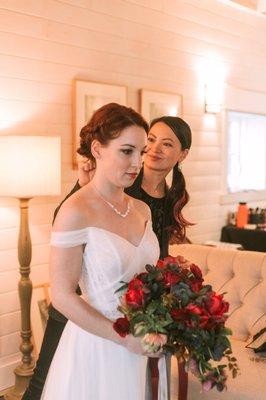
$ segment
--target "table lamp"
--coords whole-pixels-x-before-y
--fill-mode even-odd
[[[30,199],[36,196],[44,196],[59,195],[61,190],[61,150],[60,152],[61,142],[59,137],[35,136],[0,136],[0,197],[15,197],[19,199],[20,205],[20,225],[18,241],[18,256],[20,267],[20,280],[18,284],[18,289],[21,311],[21,340],[20,350],[22,354],[22,358],[20,364],[14,369],[15,377],[15,386],[5,396],[6,400],[13,400],[21,398],[33,373],[34,363],[31,353],[33,349],[31,341],[31,331],[30,310],[32,291],[32,283],[30,279],[30,268],[32,248],[28,220],[28,204]]]

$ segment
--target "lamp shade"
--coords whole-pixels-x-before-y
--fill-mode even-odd
[[[30,198],[35,196],[48,195],[58,195],[61,191],[61,142],[60,137],[44,136],[0,136],[0,196],[4,196],[22,198]]]

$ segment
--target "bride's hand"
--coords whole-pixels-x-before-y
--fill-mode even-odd
[[[161,349],[160,351],[154,352],[148,352],[143,349],[143,347],[142,342],[140,337],[134,337],[133,335],[129,334],[123,340],[123,344],[127,349],[129,351],[133,353],[146,356],[150,358],[159,358],[163,356],[163,350]]]
[[[134,335],[129,334],[124,338],[122,343],[127,350],[133,353],[141,355],[144,355],[145,353],[141,343],[141,338],[137,337],[132,336]]]
[[[163,350],[161,350],[155,353],[148,353],[150,352],[142,353],[145,355],[150,358],[160,358],[164,356]]]

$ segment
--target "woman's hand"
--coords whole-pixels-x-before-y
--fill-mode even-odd
[[[133,335],[129,334],[124,338],[122,339],[121,344],[129,351],[133,353],[141,355],[145,355],[145,352],[141,343],[141,338],[139,337],[134,337]]]
[[[89,183],[93,177],[95,172],[96,164],[91,160],[88,159],[84,157],[78,161],[78,177],[79,185],[82,187]]]
[[[146,356],[150,358],[158,358],[162,356],[163,354],[163,349],[160,350],[156,352],[149,352],[144,350],[142,343],[142,338],[140,337],[134,337],[133,335],[129,334],[123,339],[122,340],[122,345],[129,351],[133,353]]]

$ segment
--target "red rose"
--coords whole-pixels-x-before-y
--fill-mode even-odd
[[[197,265],[193,264],[190,267],[190,271],[192,272],[196,279],[201,280],[199,281],[203,281],[202,276],[202,272],[201,270]]]
[[[129,335],[129,326],[130,326],[129,322],[127,318],[123,317],[124,318],[119,318],[113,323],[113,327],[116,332],[122,337],[125,337],[128,333]]]
[[[170,255],[167,255],[169,256],[165,257],[163,261],[164,261],[166,265],[169,264],[176,264],[176,258]]]
[[[172,271],[166,271],[164,274],[164,280],[166,285],[169,286],[175,285],[177,283],[181,280],[181,278],[176,272]]]
[[[142,306],[144,301],[144,295],[143,291],[139,289],[137,290],[133,289],[129,289],[126,293],[125,295],[126,301],[128,305],[134,308],[138,308]]]
[[[140,279],[136,278],[133,279],[129,282],[128,287],[129,289],[138,290],[142,288],[143,284],[143,283]]]
[[[158,260],[156,266],[156,267],[160,269],[165,268],[165,264],[164,264],[163,260]]]
[[[204,311],[203,309],[195,304],[191,304],[193,303],[189,304],[186,308],[190,313],[198,315],[202,315]]]
[[[195,315],[199,316],[198,326],[201,328],[209,328],[209,322],[210,318],[209,315],[207,315],[205,310],[203,308],[191,303],[186,308],[189,312]],[[197,327],[195,326],[197,325],[196,321],[189,320],[185,323],[191,328]]]
[[[155,265],[159,268],[164,268],[169,264],[176,264],[176,258],[172,256],[168,256],[166,257],[162,260],[158,260],[157,265]]]
[[[229,303],[223,300],[223,296],[215,293],[212,293],[210,297],[208,299],[206,304],[206,308],[210,315],[213,316],[218,317],[222,317],[224,313],[227,313],[229,308]]]

